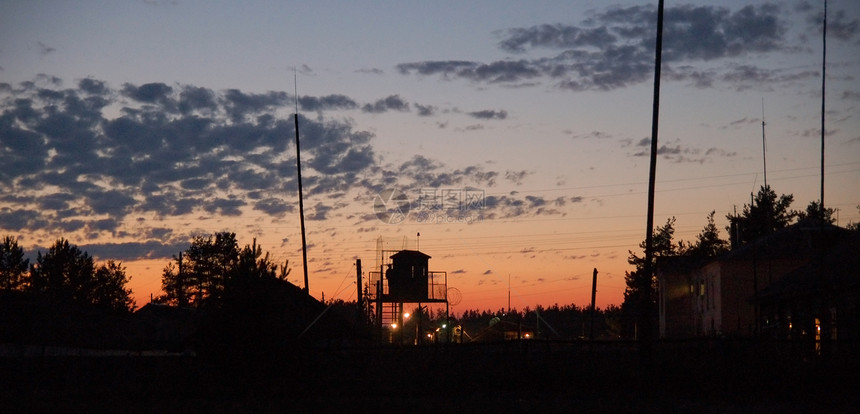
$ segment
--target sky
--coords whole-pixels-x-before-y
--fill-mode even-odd
[[[377,2],[209,1],[0,1],[0,12],[0,233],[16,236],[32,258],[62,236],[99,260],[119,260],[126,266],[138,307],[160,293],[161,270],[198,235],[235,231],[241,246],[255,241],[279,263],[289,260],[291,282],[303,286],[293,115],[298,107],[310,293],[316,298],[356,300],[355,259],[362,259],[365,274],[377,267],[378,250],[419,249],[431,256],[430,270],[447,272],[447,284],[458,292],[452,311],[495,309],[514,308],[590,303],[592,269],[598,269],[597,307],[622,303],[627,257],[645,239],[657,2],[483,1]],[[741,209],[765,181],[779,194],[793,194],[793,209],[802,210],[821,193],[822,2],[666,1],[660,101],[654,225],[675,217],[676,240],[693,241],[712,210],[725,239],[726,215]],[[836,208],[839,226],[860,220],[860,4],[854,0],[831,0],[827,11],[825,207]]]

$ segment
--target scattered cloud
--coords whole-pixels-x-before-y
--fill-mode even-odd
[[[638,84],[650,80],[653,72],[653,58],[655,6],[616,6],[593,12],[579,23],[542,24],[528,27],[517,27],[495,32],[499,38],[498,49],[511,55],[497,61],[437,60],[401,63],[395,67],[402,75],[438,76],[445,80],[463,79],[478,84],[500,84],[508,86],[532,86],[547,83],[558,89],[575,91],[596,90],[612,90]],[[816,72],[799,69],[771,70],[746,63],[750,57],[779,53],[791,54],[803,52],[789,45],[786,39],[789,25],[781,5],[767,3],[747,6],[734,10],[721,6],[702,6],[682,5],[666,7],[665,14],[663,53],[664,75],[671,80],[688,82],[697,87],[709,88],[723,82],[738,90],[761,88],[814,76]],[[832,25],[835,38],[846,41],[856,38],[860,23],[857,19],[849,20],[845,11],[835,13]],[[711,62],[723,62],[723,69]]]
[[[480,110],[482,111],[469,112],[468,115],[474,118],[479,119],[489,119],[487,120],[496,119],[501,120],[506,119],[508,114],[507,111],[501,110],[498,111],[494,110]]]
[[[307,96],[303,96],[298,99],[301,109],[308,111],[344,110],[354,109],[358,107],[358,104],[350,98],[344,95],[336,94],[321,97]]]
[[[32,230],[34,234],[83,233],[86,240],[110,235],[115,244],[94,247],[94,253],[130,260],[134,253],[118,253],[138,251],[138,258],[157,256],[177,251],[177,240],[186,240],[196,230],[165,226],[164,220],[209,220],[219,217],[261,216],[256,222],[276,221],[296,211],[296,191],[293,120],[278,114],[292,113],[295,102],[285,91],[251,93],[236,89],[219,91],[199,86],[160,83],[124,84],[115,89],[100,79],[86,78],[65,89],[60,78],[42,75],[16,86],[0,83],[0,164],[0,228],[9,231]],[[492,188],[500,178],[519,184],[531,173],[524,171],[495,171],[480,164],[454,168],[420,154],[393,166],[372,148],[373,133],[356,129],[351,121],[324,116],[327,111],[348,111],[360,108],[354,99],[343,95],[303,96],[298,100],[304,110],[318,112],[314,119],[299,115],[303,157],[303,187],[315,199],[306,208],[310,221],[342,216],[350,204],[344,200],[366,200],[355,194],[377,194],[386,188]],[[488,217],[507,217],[556,213],[557,202],[515,193],[486,197],[480,209]],[[410,104],[397,94],[372,103],[370,111],[409,110]],[[367,214],[350,213],[359,225],[377,220],[367,199]],[[435,113],[436,107],[417,105],[419,113]],[[488,116],[498,119],[503,111],[492,111]]]
[[[363,69],[359,69],[355,71],[358,73],[368,74],[377,75],[383,75],[384,71],[380,69],[376,68],[367,68]]]
[[[365,104],[362,108],[362,112],[373,113],[381,113],[393,110],[393,111],[408,112],[410,108],[409,103],[404,100],[398,95],[391,95],[387,97],[378,100],[372,104]]]
[[[39,41],[37,43],[39,47],[40,54],[43,55],[47,55],[51,53],[56,51],[56,49],[43,43],[44,42]]]
[[[437,111],[436,107],[432,105],[427,105],[415,104],[416,109],[417,108],[419,117],[420,116],[430,116],[434,115]]]
[[[710,160],[710,158],[715,156],[728,157],[733,157],[738,154],[733,151],[728,151],[713,147],[705,149],[682,145],[679,139],[671,140],[666,144],[658,145],[657,155],[667,160],[679,163],[703,163]],[[650,156],[651,151],[650,147],[651,143],[651,139],[647,137],[637,142],[634,146],[638,148],[630,155],[636,157],[646,157]]]

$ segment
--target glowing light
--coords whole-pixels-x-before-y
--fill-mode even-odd
[[[407,319],[412,315],[408,312],[407,312],[403,314],[404,319]]]
[[[392,329],[396,329],[397,327],[397,323],[393,323],[390,325]]]

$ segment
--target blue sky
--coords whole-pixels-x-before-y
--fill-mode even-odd
[[[414,247],[417,232],[434,269],[449,271],[449,284],[463,291],[463,306],[494,309],[506,301],[509,274],[517,307],[587,301],[592,267],[601,269],[598,304],[620,303],[627,255],[644,237],[656,2],[468,2],[200,2],[180,1],[122,2],[7,1],[0,3],[0,152],[4,167],[0,182],[0,231],[19,236],[24,246],[35,251],[65,236],[101,259],[116,258],[127,264],[139,299],[158,292],[160,269],[197,234],[234,230],[243,244],[255,238],[279,260],[290,259],[294,277],[301,274],[292,120],[295,76],[299,96],[312,295],[349,299],[356,292],[349,276],[355,257],[373,263],[377,238]],[[677,217],[677,239],[693,240],[713,209],[719,226],[762,185],[762,102],[766,121],[768,182],[778,194],[794,194],[796,210],[819,198],[822,6],[821,2],[731,2],[667,2],[655,223]],[[840,225],[859,221],[860,187],[860,3],[838,0],[828,4],[827,128],[825,205],[839,209]],[[391,189],[402,192],[412,210],[396,225],[378,220],[374,204],[377,195]],[[483,203],[470,209],[426,210],[420,194],[464,194],[468,191],[481,193]]]

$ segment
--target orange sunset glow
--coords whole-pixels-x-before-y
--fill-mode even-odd
[[[304,288],[293,116],[298,109],[307,240],[309,294],[318,299],[356,300],[355,259],[363,260],[365,274],[376,267],[378,240],[385,250],[417,249],[431,256],[429,269],[447,272],[448,284],[463,294],[453,311],[515,308],[590,303],[592,270],[598,268],[597,307],[622,304],[629,252],[640,255],[645,234],[653,68],[653,5],[641,2],[619,4],[551,2],[472,6],[466,4],[386,5],[256,3],[252,6],[201,7],[193,2],[150,2],[78,6],[61,2],[42,8],[31,2],[7,2],[0,6],[0,233],[15,236],[32,258],[63,237],[101,261],[112,259],[124,263],[138,308],[161,294],[161,272],[196,236],[235,231],[241,247],[256,240],[278,265],[289,261],[291,282]],[[712,210],[722,237],[728,240],[726,215],[742,210],[765,181],[779,194],[793,194],[793,210],[804,210],[821,192],[821,47],[816,8],[737,1],[719,3],[696,1],[667,7],[654,225],[675,218],[675,241],[694,241]],[[824,193],[841,226],[860,221],[860,102],[857,19],[860,11],[852,1],[834,1],[828,68]],[[447,196],[459,197],[459,204],[444,205]]]

